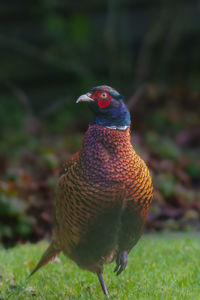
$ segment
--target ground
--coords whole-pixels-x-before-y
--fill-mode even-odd
[[[199,299],[200,291],[200,235],[196,234],[177,233],[173,234],[164,233],[166,234],[144,235],[137,245],[130,253],[129,258],[128,266],[124,272],[117,278],[113,272],[115,264],[105,265],[104,276],[111,299],[129,300],[139,299],[143,299],[147,300],[152,299],[188,299]],[[41,269],[31,278],[27,279],[29,273],[47,246],[47,242],[42,242],[34,245],[30,244],[20,245],[8,250],[0,249],[0,299],[45,299],[50,300],[56,299],[63,300],[100,299],[104,299],[99,283],[95,275],[89,272],[81,270],[71,261],[62,255],[57,259]]]

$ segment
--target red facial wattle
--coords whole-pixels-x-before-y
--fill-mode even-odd
[[[111,101],[111,97],[112,98],[109,94],[110,93],[100,91],[96,91],[93,95],[92,97],[93,99],[97,99],[98,103],[98,106],[101,108],[105,108],[109,106]],[[102,94],[106,94],[106,98],[104,99],[102,98]]]
[[[108,105],[109,107],[109,105],[111,101],[112,100],[104,100],[100,98],[99,97],[98,102],[99,107],[104,108],[106,108]]]

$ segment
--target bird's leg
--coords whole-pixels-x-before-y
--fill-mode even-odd
[[[127,251],[123,251],[121,252],[117,255],[116,264],[117,264],[114,270],[115,273],[116,271],[118,276],[125,268],[126,268],[128,259],[128,253]]]
[[[102,273],[99,274],[98,272],[97,275],[99,279],[101,286],[102,289],[107,298],[109,298],[109,297],[106,285],[105,284]]]

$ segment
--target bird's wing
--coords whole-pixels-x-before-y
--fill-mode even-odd
[[[62,205],[62,201],[59,199],[65,199],[67,195],[61,194],[65,191],[60,187],[63,185],[63,181],[70,182],[68,178],[74,165],[76,165],[77,162],[79,157],[79,152],[76,152],[66,160],[61,168],[60,175],[59,179],[58,180],[57,194],[54,203],[54,217],[53,215],[55,227],[53,233],[55,237],[55,239],[58,239],[59,224],[60,222],[59,217],[60,205]]]
[[[70,167],[75,163],[76,163],[79,157],[79,152],[77,152],[75,153],[66,160],[63,165],[60,172],[60,176],[62,176],[62,175],[67,173]]]
[[[46,263],[54,258],[61,250],[59,241],[58,236],[58,231],[59,221],[56,217],[56,213],[57,203],[55,203],[54,218],[55,228],[53,232],[53,239],[51,243],[44,253],[40,260],[36,266],[32,271],[30,275],[31,276],[42,266],[46,264]],[[68,173],[69,170],[71,166],[73,166],[78,158],[78,152],[77,152],[68,159],[65,162],[62,171],[60,179],[61,181],[62,176],[63,176]]]
[[[113,207],[120,206],[124,196],[124,191],[118,183],[106,187],[99,183],[93,183],[80,175],[78,160],[78,156],[77,155],[70,160],[66,168],[66,172],[60,177],[55,207],[55,221],[58,235],[62,249],[64,248],[64,251],[69,257],[72,250],[87,233],[98,218],[106,212],[112,210]]]

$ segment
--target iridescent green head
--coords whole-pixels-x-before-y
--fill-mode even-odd
[[[92,88],[89,92],[81,96],[77,99],[76,103],[83,102],[88,102],[90,107],[94,113],[95,117],[95,123],[107,127],[112,127],[121,128],[126,127],[130,125],[130,114],[123,100],[123,96],[114,89],[105,85]]]

